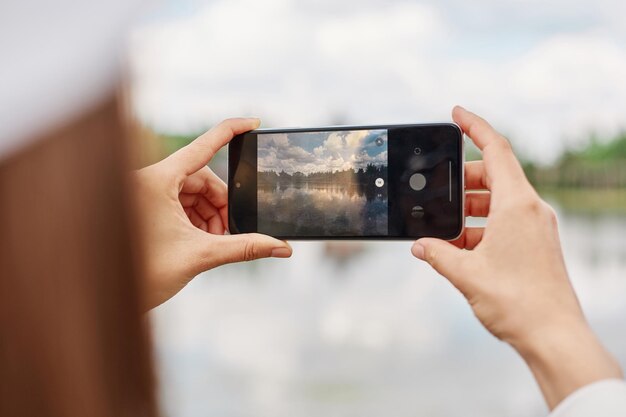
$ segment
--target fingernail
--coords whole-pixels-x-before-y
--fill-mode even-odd
[[[278,247],[280,248],[274,248],[271,253],[271,257],[280,258],[286,258],[290,257],[292,252],[288,248],[282,247]]]
[[[411,251],[414,256],[421,260],[424,260],[425,255],[425,251],[424,246],[417,242],[412,246],[412,247]]]

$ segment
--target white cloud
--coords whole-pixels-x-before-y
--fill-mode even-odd
[[[446,37],[446,26],[441,20],[437,11],[434,7],[422,4],[401,3],[389,6],[363,10],[335,17],[331,13],[328,19],[323,20],[315,34],[315,46],[326,58],[336,60],[345,60],[346,54],[357,64],[370,64],[380,68],[395,68],[397,63],[386,59],[391,44],[395,48],[405,50],[407,56],[417,48],[429,48],[433,37]]]
[[[613,16],[626,7],[612,0],[584,1],[574,7],[560,0],[557,5],[545,5],[537,0],[529,8],[525,3],[488,0],[470,4],[456,0],[417,4],[399,1],[385,2],[370,0],[359,3],[350,0],[341,6],[325,2],[218,0],[191,16],[148,24],[136,30],[131,43],[134,107],[142,120],[160,130],[180,132],[199,130],[223,118],[238,115],[256,115],[272,126],[323,125],[337,121],[366,124],[449,120],[449,111],[454,104],[462,104],[481,113],[509,136],[523,153],[545,162],[556,156],[566,140],[577,140],[593,130],[609,135],[626,125],[626,41],[626,32]]]
[[[284,171],[290,174],[298,171],[307,174],[318,172],[365,168],[368,164],[381,165],[387,165],[387,151],[381,148],[379,152],[372,156],[368,155],[366,140],[372,134],[378,136],[387,134],[379,131],[366,131],[338,132],[329,133],[326,139],[317,135],[291,136],[283,134],[266,134],[258,136],[258,171],[273,171],[277,172]],[[305,150],[302,146],[306,147],[306,143],[312,140],[322,141],[320,146],[314,147],[312,151]]]
[[[347,146],[352,148],[356,148],[360,146],[367,135],[369,131],[362,130],[358,130],[356,131],[352,131],[345,135],[345,141]]]
[[[323,146],[324,150],[332,155],[339,155],[345,148],[345,141],[343,135],[336,132],[330,134],[328,138],[324,141]]]
[[[585,33],[572,35],[559,35],[545,41],[525,56],[509,64],[511,87],[511,95],[515,101],[510,105],[506,106],[511,113],[520,108],[520,117],[510,123],[518,133],[536,136],[538,140],[533,142],[553,149],[560,138],[577,139],[593,130],[609,135],[619,127],[626,126],[626,84],[621,81],[626,73],[626,49],[603,36],[599,36],[594,33]],[[532,120],[525,120],[525,114],[531,114]]]

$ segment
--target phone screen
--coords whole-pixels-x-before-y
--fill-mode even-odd
[[[387,129],[276,133],[257,134],[257,200],[258,232],[286,236],[319,237],[344,236],[387,236],[389,232],[389,214],[387,184],[388,172],[388,133]]]
[[[229,145],[229,225],[231,233],[257,232],[285,239],[407,239],[429,236],[452,239],[461,233],[463,226],[463,142],[461,129],[451,124],[407,125],[361,126],[322,128],[257,130],[237,136]]]

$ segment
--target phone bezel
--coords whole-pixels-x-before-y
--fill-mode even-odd
[[[240,233],[233,221],[233,204],[237,193],[241,193],[240,189],[235,188],[235,181],[234,176],[239,165],[242,161],[242,155],[237,153],[237,148],[241,149],[244,137],[251,134],[317,132],[353,130],[368,130],[408,128],[431,128],[442,127],[453,128],[458,134],[459,145],[458,150],[459,169],[457,174],[459,186],[457,192],[460,203],[458,213],[460,226],[458,232],[451,236],[440,237],[445,240],[456,240],[464,233],[465,223],[465,135],[461,128],[456,123],[408,123],[410,124],[364,125],[344,125],[303,128],[298,127],[282,128],[261,128],[238,135],[229,143],[228,152],[228,217],[229,229],[233,234]],[[300,241],[341,240],[372,241],[402,241],[415,240],[415,237],[407,236],[272,236],[278,239]],[[254,155],[247,155],[250,164],[253,160],[256,174],[256,150],[257,146],[255,141],[254,150]],[[254,201],[254,216],[256,222],[256,193],[257,189],[255,181],[254,187],[247,187],[249,193],[249,188],[254,188],[254,199],[247,199]],[[242,184],[242,188],[250,185]],[[250,153],[251,149],[246,149]]]

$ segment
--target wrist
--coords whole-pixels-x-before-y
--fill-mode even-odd
[[[554,408],[560,401],[579,388],[597,381],[610,378],[624,378],[619,364],[611,354],[605,349],[582,316],[575,319],[562,321],[559,326],[539,330],[523,339],[511,344],[518,352],[530,368],[542,391],[550,409]]]

